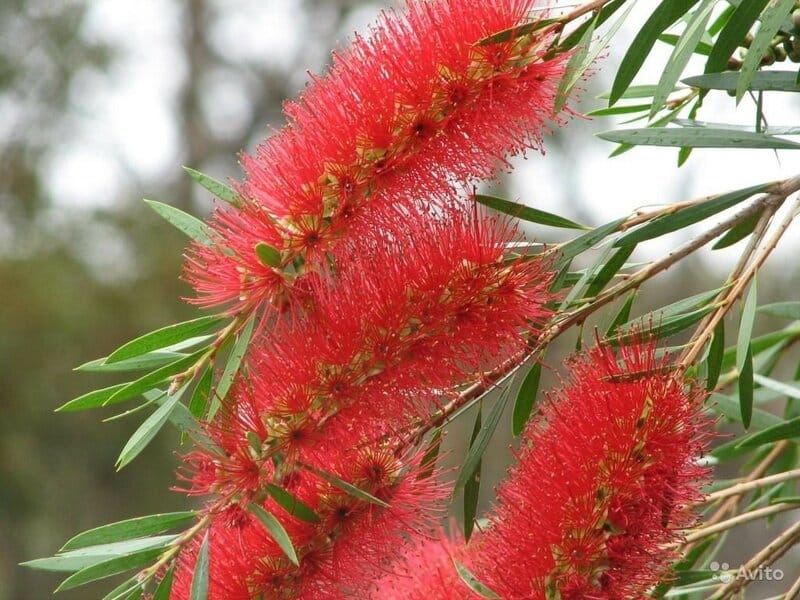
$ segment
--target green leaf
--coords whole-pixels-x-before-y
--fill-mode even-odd
[[[741,371],[746,356],[750,348],[752,333],[757,305],[757,281],[754,277],[750,285],[750,288],[746,297],[742,311],[737,342],[737,369]]]
[[[666,43],[674,47],[678,45],[682,40],[682,36],[664,33],[659,36],[659,41]],[[711,45],[703,41],[699,41],[693,50],[694,54],[708,56],[712,49]]]
[[[142,551],[128,555],[113,558],[85,568],[77,572],[63,581],[57,588],[55,592],[71,589],[95,581],[115,575],[143,566],[158,557],[162,551],[161,547]]]
[[[651,118],[665,105],[669,93],[674,87],[692,56],[701,39],[710,18],[711,12],[715,5],[714,0],[703,0],[701,7],[690,16],[685,29],[673,50],[663,70],[653,98],[650,114]]]
[[[566,66],[564,75],[560,81],[556,96],[554,111],[559,112],[567,101],[568,96],[574,87],[580,80],[587,69],[594,63],[624,22],[636,3],[632,2],[626,10],[597,42],[590,49],[591,39],[603,13],[598,13],[587,28],[576,45],[578,49],[571,56]]]
[[[457,571],[461,579],[469,588],[471,590],[482,597],[494,600],[500,600],[500,596],[479,581],[470,571],[454,558],[453,561]]]
[[[592,28],[597,29],[611,17],[617,10],[623,6],[626,0],[614,0],[607,4],[599,11],[594,19],[589,19],[583,23],[577,28],[565,39],[558,44],[556,52],[562,54],[578,45],[584,37],[587,29]]]
[[[778,392],[779,394],[788,396],[791,398],[800,399],[800,388],[789,384],[781,382],[763,375],[756,373],[754,375],[754,381],[760,385]]]
[[[74,369],[75,371],[84,372],[100,372],[104,373],[115,372],[126,372],[148,370],[159,368],[187,356],[187,354],[178,352],[158,350],[137,357],[109,364],[106,363],[106,357],[87,362]]]
[[[628,296],[626,300],[612,320],[606,330],[605,335],[606,338],[610,338],[616,334],[619,327],[624,323],[628,321],[634,300],[635,300],[637,294],[637,290],[633,290]]]
[[[280,268],[282,261],[281,252],[276,248],[263,242],[260,242],[255,245],[254,250],[260,262],[266,266],[275,269]]]
[[[117,470],[119,471],[132,461],[151,441],[169,419],[171,413],[175,407],[186,388],[185,384],[176,393],[169,395],[162,405],[147,418],[133,434],[124,447],[116,463]]]
[[[597,134],[603,140],[636,146],[682,147],[705,148],[746,148],[769,149],[795,149],[800,148],[800,143],[794,142],[762,133],[734,131],[727,129],[658,127],[614,130]]]
[[[739,375],[739,385],[738,383],[740,408],[742,423],[745,429],[749,429],[751,421],[753,409],[753,394],[754,390],[752,348],[748,345]]]
[[[800,323],[793,323],[785,329],[760,336],[752,339],[751,347],[754,356],[755,356],[785,341],[800,338]],[[722,371],[736,367],[736,345],[726,349],[723,359]]]
[[[482,204],[500,212],[523,220],[543,225],[560,228],[589,230],[587,226],[579,224],[563,217],[508,200],[492,196],[478,194],[474,196],[475,200]]]
[[[96,390],[83,395],[68,402],[56,409],[56,412],[75,412],[104,406],[109,399],[116,393],[129,385],[129,383],[121,383],[109,387]]]
[[[740,70],[736,88],[736,103],[740,102],[746,92],[751,88],[751,84],[763,57],[767,52],[773,38],[780,28],[783,22],[794,6],[794,0],[773,0],[764,10],[761,16],[760,25],[754,36]]]
[[[800,302],[796,301],[787,301],[764,305],[758,308],[758,312],[764,313],[772,316],[797,320],[800,320]]]
[[[169,600],[171,595],[175,566],[174,562],[167,571],[159,583],[153,595],[153,600]]]
[[[190,595],[190,600],[207,600],[209,587],[209,533],[206,532],[196,560],[192,579]]]
[[[240,333],[231,353],[215,390],[208,418],[210,420],[214,417],[222,401],[224,401],[231,386],[240,368],[248,347],[257,318],[254,314],[248,321]]]
[[[441,446],[442,432],[442,428],[438,427],[433,432],[430,439],[425,453],[420,463],[421,470],[416,480],[422,480],[432,477]]]
[[[194,353],[151,372],[134,381],[127,384],[112,395],[105,401],[104,406],[116,404],[137,396],[151,390],[160,384],[166,382],[168,378],[181,372],[196,364],[198,360],[208,352],[204,347]]]
[[[717,413],[722,415],[728,419],[735,422],[741,422],[741,411],[738,396],[725,395],[717,393],[713,393],[710,399],[709,406]],[[765,429],[783,421],[773,414],[758,408],[754,408],[751,420],[751,426],[755,429]]]
[[[463,499],[464,517],[464,533],[465,541],[469,541],[473,531],[477,514],[477,506],[480,490],[480,479],[481,465],[482,461],[479,459],[474,470],[473,474],[469,477],[464,485]],[[478,408],[474,425],[470,441],[470,448],[472,447],[481,428],[482,410],[482,402]]]
[[[739,222],[734,226],[712,246],[712,250],[716,250],[726,248],[735,244],[751,234],[761,218],[763,211],[762,210]]]
[[[145,354],[155,350],[161,349],[186,340],[190,338],[204,334],[212,330],[224,319],[220,316],[206,316],[188,321],[167,326],[144,335],[125,344],[113,352],[106,359],[106,364],[118,362]]]
[[[122,583],[104,596],[102,600],[138,600],[142,595],[144,591],[144,585],[137,579],[139,578],[135,575]]]
[[[796,84],[796,71],[760,71],[755,73],[750,85],[750,91],[766,91],[795,92],[800,91],[800,85]],[[735,91],[739,80],[739,72],[726,72],[724,73],[709,73],[684,79],[683,83],[692,87],[709,90],[723,90],[731,92]]]
[[[724,71],[727,67],[729,59],[740,45],[769,0],[749,0],[739,4],[733,11],[717,39],[706,62],[704,73],[714,73]],[[735,78],[738,78],[738,73],[734,73]]]
[[[637,105],[618,106],[608,107],[594,110],[586,113],[586,116],[594,117],[601,116],[609,116],[640,113],[648,111],[651,105],[649,104],[635,104]]]
[[[767,428],[748,436],[739,442],[738,447],[743,448],[751,448],[785,439],[800,438],[800,417],[798,417]]]
[[[681,316],[707,306],[707,303],[713,299],[728,286],[723,286],[713,290],[705,291],[685,298],[665,306],[646,313],[640,317],[630,320],[621,325],[621,329],[627,329],[640,327],[642,322],[652,322],[655,324],[677,316]]]
[[[207,224],[177,208],[157,201],[145,199],[144,201],[156,212],[171,224],[188,236],[202,244],[208,246],[212,245],[213,230]]]
[[[106,525],[88,530],[75,536],[65,543],[60,552],[96,545],[114,542],[156,534],[172,529],[192,520],[197,514],[192,511],[182,511],[180,512],[164,513],[130,519]]]
[[[519,26],[515,26],[495,33],[478,41],[475,45],[482,46],[505,42],[530,34],[549,25],[556,23],[558,19],[541,19]]]
[[[175,535],[166,535],[146,538],[141,538],[83,548],[60,553],[53,557],[37,559],[20,563],[24,567],[42,570],[60,572],[74,572],[100,563],[112,558],[129,555],[141,551],[157,548],[162,549],[179,537]]]
[[[516,398],[513,410],[512,419],[512,432],[514,436],[518,436],[524,429],[529,419],[536,401],[541,375],[541,366],[542,354],[536,358],[534,363],[523,380]]]
[[[738,204],[759,193],[768,189],[773,183],[764,183],[713,197],[708,200],[687,207],[661,217],[658,217],[636,229],[619,239],[615,244],[618,247],[635,244],[665,235],[706,219]]]
[[[593,280],[587,291],[586,296],[590,298],[597,296],[611,279],[615,276],[624,265],[626,260],[629,258],[635,248],[635,244],[621,246],[614,255],[603,267],[598,273]]]
[[[469,450],[457,477],[454,488],[454,492],[464,487],[469,479],[473,476],[489,443],[506,406],[510,388],[506,387],[500,395],[495,404],[489,412],[486,420],[482,425],[480,430]]]
[[[669,337],[683,331],[698,322],[713,310],[714,306],[705,306],[690,312],[664,317],[656,321],[641,317],[619,327],[617,335],[607,341],[615,345],[627,343],[640,337],[644,331],[655,339],[661,339]]]
[[[194,418],[198,420],[202,419],[208,405],[208,400],[210,396],[213,377],[213,368],[209,365],[205,370],[194,389],[188,407],[189,411]]]
[[[591,230],[558,247],[559,255],[559,265],[562,265],[576,256],[591,248],[617,230],[627,219],[621,218]]]
[[[696,4],[699,0],[664,0],[656,5],[650,16],[634,39],[622,60],[614,80],[609,97],[609,105],[615,104],[622,96],[641,68],[660,35],[683,16]]]
[[[332,474],[313,467],[309,465],[302,465],[308,470],[319,477],[338,488],[346,492],[350,495],[356,498],[364,501],[387,509],[390,505],[384,501],[361,489],[339,478]]]
[[[236,207],[240,207],[240,201],[238,193],[220,181],[191,168],[184,166],[183,168],[188,175],[195,181],[218,198]]]
[[[274,515],[257,504],[251,502],[250,510],[264,526],[275,541],[284,553],[295,566],[299,566],[299,560],[291,540],[285,529]]]
[[[707,360],[707,371],[706,390],[710,392],[716,387],[720,375],[725,346],[724,318],[720,320],[716,326],[710,346],[709,353]]]
[[[286,490],[273,484],[267,483],[265,487],[275,501],[291,515],[300,520],[310,523],[316,523],[320,521],[319,517],[314,510],[301,500]]]

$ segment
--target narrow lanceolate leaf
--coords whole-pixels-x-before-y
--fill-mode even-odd
[[[739,442],[738,446],[744,448],[750,448],[782,440],[796,438],[800,437],[800,417],[798,417],[767,428],[748,436]]]
[[[134,576],[125,581],[103,597],[102,600],[137,600],[142,597],[144,590],[143,584],[138,580],[137,576]]]
[[[346,492],[356,498],[364,501],[387,509],[390,505],[384,501],[361,489],[339,478],[332,474],[308,465],[302,465],[308,470],[332,485]]]
[[[85,584],[125,572],[145,565],[157,558],[161,553],[163,549],[157,548],[143,551],[124,556],[113,558],[83,569],[72,575],[62,582],[56,590],[56,592],[74,588]]]
[[[484,195],[474,195],[475,200],[484,205],[519,219],[543,225],[560,228],[575,229],[591,229],[586,226],[575,222],[561,216],[534,208],[508,200],[492,196]]]
[[[609,98],[609,105],[614,105],[628,88],[653,48],[659,36],[669,27],[676,22],[692,8],[699,0],[664,0],[656,5],[650,16],[637,34],[622,60],[613,83]]]
[[[202,419],[208,406],[208,400],[210,396],[213,377],[213,369],[210,364],[205,370],[194,389],[188,407],[189,411],[194,418],[198,420]]]
[[[452,560],[461,579],[469,588],[471,590],[484,598],[495,600],[500,600],[500,597],[494,592],[482,583],[465,567],[461,563],[454,559]]]
[[[311,507],[295,496],[283,488],[267,483],[265,487],[275,501],[291,515],[303,521],[311,523],[315,523],[320,521],[318,516]]]
[[[618,273],[632,253],[635,248],[636,244],[629,244],[619,248],[612,258],[607,262],[594,278],[585,295],[591,298],[599,294],[610,280]]]
[[[473,444],[470,447],[457,478],[454,489],[456,491],[464,487],[468,480],[473,476],[494,432],[506,406],[510,388],[506,387],[503,391],[490,411],[486,419],[482,424]]]
[[[751,341],[757,305],[757,280],[754,278],[751,284],[743,306],[737,341],[737,369],[741,371],[745,357],[750,348]]]
[[[416,479],[421,480],[429,478],[433,475],[441,446],[442,434],[442,428],[440,427],[435,429],[428,444],[426,451],[420,463],[421,470]]]
[[[128,441],[121,452],[116,464],[117,470],[121,469],[132,461],[151,441],[169,419],[171,413],[175,408],[187,386],[184,386],[175,393],[169,396],[140,426],[134,433]]]
[[[207,532],[200,547],[196,561],[191,583],[190,600],[207,600],[209,587],[209,533]]]
[[[162,350],[157,350],[129,359],[109,364],[106,363],[107,357],[100,358],[83,364],[75,368],[74,371],[85,372],[99,372],[103,373],[120,372],[127,372],[149,370],[159,368],[187,356],[185,353]]]
[[[656,238],[681,229],[715,215],[744,201],[756,194],[764,191],[770,187],[772,183],[764,183],[713,197],[708,200],[687,207],[662,217],[658,217],[627,234],[618,240],[614,245],[621,247]]]
[[[37,559],[21,563],[21,566],[41,570],[60,572],[75,572],[111,559],[153,549],[163,549],[179,537],[175,535],[163,535],[145,538],[140,538],[76,549],[60,553],[53,557]]]
[[[704,73],[714,73],[723,71],[727,68],[728,62],[751,28],[769,0],[749,0],[740,3],[734,10],[719,35],[706,62]],[[732,73],[734,77],[738,77],[738,73]]]
[[[800,399],[800,387],[781,382],[766,376],[756,373],[754,376],[754,381],[763,387],[771,389],[783,395],[785,395],[795,399]]]
[[[480,478],[482,461],[478,460],[475,470],[465,483],[463,495],[464,523],[464,536],[466,541],[469,541],[473,531],[477,514],[477,507],[480,490]],[[482,412],[482,402],[479,406],[470,441],[470,448],[472,447],[481,428]]]
[[[281,253],[277,248],[263,242],[260,242],[255,245],[254,250],[260,262],[264,265],[271,268],[276,269],[280,267],[282,262]]]
[[[156,212],[171,224],[191,238],[205,245],[211,245],[213,233],[210,227],[202,221],[193,216],[186,213],[177,208],[157,201],[145,199],[144,201]]]
[[[710,346],[707,362],[707,371],[706,390],[710,392],[716,387],[721,371],[723,357],[724,355],[725,343],[724,320],[720,319],[719,323],[716,325]]]
[[[737,243],[751,234],[761,218],[763,211],[762,210],[739,222],[730,229],[712,246],[712,250],[717,250],[729,247]]]
[[[174,563],[164,575],[154,593],[152,600],[169,600],[171,593],[174,574]]]
[[[574,52],[565,70],[565,74],[560,83],[557,92],[554,111],[559,112],[566,103],[568,96],[590,66],[594,64],[601,52],[604,51],[609,42],[617,32],[629,15],[635,4],[634,0],[626,10],[594,45],[590,43],[596,27],[599,23],[603,13],[599,11],[576,44],[578,50]],[[582,52],[582,48],[587,49]]]
[[[139,337],[125,344],[110,354],[106,360],[106,364],[118,362],[156,350],[164,348],[194,337],[202,335],[213,330],[224,318],[220,316],[206,316],[188,321],[167,326]]]
[[[764,10],[761,16],[760,25],[749,48],[741,68],[736,88],[736,101],[739,102],[750,88],[754,76],[761,63],[762,57],[767,53],[773,38],[790,12],[794,7],[794,0],[773,0]]]
[[[172,376],[182,372],[195,364],[208,350],[203,348],[185,357],[149,373],[126,385],[117,391],[105,401],[104,406],[116,404],[145,393],[164,383]]]
[[[742,424],[746,430],[750,427],[753,409],[754,379],[752,349],[749,345],[745,354],[743,363],[739,373],[739,383],[738,387],[739,393],[740,410],[742,419]]]
[[[250,510],[264,526],[275,541],[287,557],[294,565],[299,566],[299,560],[293,545],[289,536],[285,529],[274,515],[257,504],[250,504]]]
[[[542,357],[540,354],[523,380],[516,398],[513,410],[512,419],[512,432],[514,436],[518,436],[524,429],[529,419],[536,401],[541,375],[541,361]]]
[[[614,130],[597,134],[601,139],[622,144],[669,147],[718,148],[792,149],[800,149],[800,143],[760,133],[735,131],[727,129],[659,127]]]
[[[692,56],[704,33],[715,4],[714,0],[703,0],[701,7],[691,15],[684,31],[681,35],[662,73],[654,95],[650,115],[651,119],[665,104],[669,93],[674,87]]]
[[[796,80],[797,75],[796,71],[757,71],[750,83],[750,91],[764,91],[795,92],[800,91],[800,86]],[[726,72],[722,73],[709,73],[702,75],[685,78],[682,82],[692,87],[709,90],[723,90],[731,92],[735,91],[739,80],[739,72]]]
[[[238,338],[232,350],[219,381],[214,391],[213,399],[209,413],[209,420],[215,415],[221,403],[226,397],[229,390],[235,378],[238,373],[248,347],[256,321],[256,317],[252,316],[240,333]]]
[[[239,195],[235,191],[225,184],[213,178],[194,169],[184,166],[183,168],[191,178],[219,199],[229,203],[236,207],[240,207],[240,202]]]
[[[68,402],[56,409],[57,412],[72,412],[101,407],[116,393],[129,385],[127,382],[92,391]]]
[[[69,550],[146,536],[166,531],[177,527],[192,520],[197,514],[192,511],[182,511],[180,512],[164,513],[130,519],[91,529],[81,533],[72,538],[62,547],[61,552]]]
[[[796,301],[788,301],[784,302],[774,303],[761,306],[758,308],[758,312],[764,313],[772,316],[791,319],[800,320],[800,302]]]
[[[795,322],[784,329],[759,336],[752,339],[751,345],[753,356],[755,356],[778,345],[786,342],[790,340],[800,339],[800,322]],[[734,346],[726,349],[723,359],[722,371],[736,367],[737,347]]]
[[[637,294],[637,290],[633,290],[626,299],[615,316],[611,320],[605,332],[605,337],[610,338],[616,335],[617,331],[622,324],[626,323],[629,319],[632,306]]]
[[[591,230],[562,245],[559,249],[559,267],[576,256],[591,248],[617,230],[625,222],[626,218],[621,218]]]

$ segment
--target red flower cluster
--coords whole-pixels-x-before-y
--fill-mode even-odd
[[[219,449],[200,449],[187,458],[194,472],[188,477],[192,493],[217,495],[207,506],[214,523],[210,540],[213,598],[288,597],[318,598],[362,597],[378,569],[384,569],[410,533],[428,526],[439,490],[434,477],[419,479],[420,465],[406,459],[397,434],[456,393],[459,386],[525,350],[525,338],[548,314],[544,307],[551,275],[538,258],[510,255],[507,248],[518,237],[505,221],[479,215],[460,204],[437,207],[435,213],[411,206],[401,226],[388,214],[380,227],[349,245],[340,269],[313,281],[313,302],[292,329],[283,329],[260,338],[250,358],[249,382],[242,382],[207,433]],[[284,524],[300,556],[300,567],[292,565],[262,525],[246,512],[251,502],[259,503],[276,515],[287,516],[271,495],[276,486],[297,498],[318,516],[314,524],[290,516]],[[389,503],[386,511],[332,485],[326,472]],[[193,566],[193,553],[184,552],[173,598],[187,598]],[[277,596],[270,586],[283,590],[287,596]]]
[[[539,31],[485,45],[478,43],[492,34],[526,23],[535,0],[498,0],[488,3],[461,0],[409,1],[404,14],[386,13],[367,39],[357,37],[347,50],[334,56],[334,63],[326,77],[315,79],[298,100],[285,105],[289,124],[267,140],[253,157],[242,157],[246,180],[239,188],[241,207],[219,207],[212,223],[213,245],[194,244],[187,257],[186,274],[198,294],[198,304],[228,306],[231,313],[269,305],[283,310],[297,294],[295,282],[304,272],[322,270],[329,263],[330,253],[343,239],[353,239],[363,227],[373,228],[371,205],[402,205],[396,217],[402,219],[403,207],[420,201],[449,200],[457,194],[456,188],[472,180],[490,177],[506,155],[539,145],[540,132],[553,109],[556,86],[564,67],[562,60],[544,60],[550,38]],[[279,266],[265,261],[255,249],[260,243],[277,250]]]
[[[561,599],[566,600],[626,600],[640,597],[663,576],[673,557],[669,546],[678,540],[678,531],[694,522],[688,505],[700,498],[699,484],[706,472],[694,462],[705,448],[704,420],[701,416],[702,394],[668,372],[668,362],[655,358],[655,346],[649,343],[623,348],[620,363],[610,348],[601,346],[570,363],[571,379],[543,408],[541,416],[527,428],[518,465],[510,471],[508,481],[499,488],[497,504],[488,526],[469,546],[452,550],[428,544],[411,553],[397,574],[383,580],[373,597],[382,599],[446,599],[480,598],[461,583],[450,556],[456,556],[478,580],[505,600]],[[430,566],[419,570],[423,558]]]

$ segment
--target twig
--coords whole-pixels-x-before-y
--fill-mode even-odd
[[[750,491],[771,485],[798,478],[800,478],[800,469],[788,471],[750,481],[743,482],[718,491],[708,495],[702,503],[711,503],[732,496],[739,496]]]
[[[694,530],[685,537],[687,543],[692,543],[714,534],[731,529],[745,523],[765,517],[784,512],[800,508],[800,505],[793,503],[778,503],[763,508],[743,513],[727,520],[710,525],[706,525]]]
[[[800,537],[800,520],[771,542],[755,555],[744,565],[744,569],[749,572],[771,565],[788,551]],[[751,579],[737,577],[721,586],[717,590],[708,600],[721,600],[732,597],[742,588],[749,584]]]

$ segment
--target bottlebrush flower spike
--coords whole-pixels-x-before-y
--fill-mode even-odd
[[[649,341],[623,348],[620,363],[608,346],[600,346],[571,362],[569,382],[542,407],[542,415],[527,428],[517,466],[510,470],[508,480],[500,488],[489,526],[461,553],[465,566],[482,583],[505,600],[618,600],[639,598],[664,575],[674,557],[669,548],[679,539],[679,531],[695,521],[688,505],[700,499],[699,484],[706,472],[694,462],[706,447],[705,421],[701,414],[702,393],[668,371],[668,361],[655,358],[656,346]],[[383,581],[373,598],[412,600],[418,598],[460,599],[481,596],[471,593],[439,548],[424,553],[439,558],[432,563],[435,574],[409,576],[407,567]]]
[[[236,505],[214,515],[210,531],[209,600],[234,600],[302,598],[306,600],[328,600],[365,597],[371,584],[387,567],[398,551],[410,546],[410,540],[420,536],[430,535],[446,492],[434,476],[423,478],[419,476],[424,467],[418,457],[402,460],[386,449],[373,448],[366,450],[344,449],[328,468],[333,474],[386,502],[389,508],[375,505],[349,494],[306,470],[295,471],[289,488],[318,514],[318,521],[310,523],[291,517],[271,497],[263,502],[263,507],[279,517],[292,540],[300,565],[293,564],[258,520]],[[170,598],[174,600],[188,600],[199,543],[198,539],[180,554]]]
[[[303,271],[320,267],[324,256],[360,219],[370,220],[366,205],[453,197],[454,185],[491,177],[508,155],[539,146],[544,122],[552,117],[556,88],[564,68],[562,59],[544,60],[552,36],[543,29],[505,41],[484,45],[478,43],[490,35],[528,22],[535,0],[497,0],[487,4],[468,0],[409,0],[403,13],[386,12],[367,38],[356,37],[350,47],[335,57],[327,76],[315,79],[297,100],[284,107],[290,123],[265,141],[254,156],[242,156],[246,180],[239,186],[242,208],[219,207],[213,220],[214,242],[210,247],[197,242],[190,250],[185,270],[203,305],[229,304],[232,312],[270,302],[282,307],[295,274],[286,273],[302,264]],[[261,263],[253,249],[261,242],[280,250],[283,263],[278,269]]]
[[[202,452],[191,457],[195,467],[193,490],[248,497],[260,490],[258,462],[279,454],[286,458],[323,466],[344,447],[355,447],[392,436],[417,419],[426,417],[462,385],[524,351],[527,337],[547,318],[548,287],[552,277],[547,264],[534,256],[512,258],[506,247],[518,237],[507,221],[464,211],[461,205],[440,211],[434,218],[422,210],[408,210],[401,225],[388,218],[374,233],[349,246],[340,273],[319,280],[313,293],[314,303],[297,327],[270,333],[254,347],[249,360],[250,385],[240,386],[232,401],[209,428],[209,435],[225,452],[225,458]],[[254,439],[259,447],[254,458],[252,446]]]

